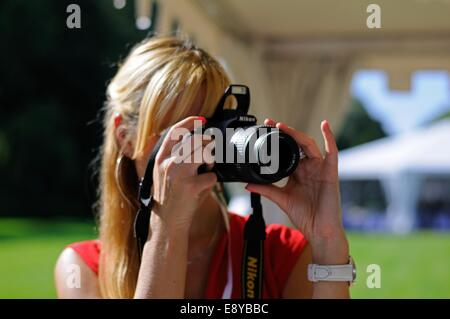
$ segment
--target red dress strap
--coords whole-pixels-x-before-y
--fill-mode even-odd
[[[88,240],[86,241],[78,242],[71,244],[67,246],[75,251],[83,260],[90,269],[96,274],[98,274],[99,258],[100,254],[101,244],[99,240]]]

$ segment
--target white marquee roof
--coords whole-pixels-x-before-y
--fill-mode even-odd
[[[341,179],[353,179],[382,178],[394,174],[405,172],[432,174],[450,174],[450,120],[444,120],[436,123],[432,126],[398,136],[389,137],[341,151],[339,157],[339,173]]]

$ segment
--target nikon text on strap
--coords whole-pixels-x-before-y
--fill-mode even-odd
[[[244,230],[244,246],[241,273],[242,297],[246,299],[258,299],[262,298],[263,284],[264,245],[266,235],[265,228],[265,222],[262,213],[262,208],[260,195],[255,193],[251,193],[251,204],[253,211],[245,225]]]

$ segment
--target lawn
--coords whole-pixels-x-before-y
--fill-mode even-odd
[[[450,298],[450,233],[419,232],[410,235],[400,236],[381,234],[372,234],[350,233],[349,237],[352,254],[358,266],[358,281],[352,289],[352,298]],[[96,231],[93,223],[85,221],[53,221],[9,219],[0,219],[0,298],[54,298],[55,294],[53,286],[53,268],[55,260],[63,247],[72,242],[86,239],[95,238]],[[378,264],[381,269],[381,288],[367,288],[366,281],[370,274],[366,271],[369,264]]]
[[[93,223],[78,221],[55,221],[7,219],[0,219],[0,298],[56,298],[53,282],[53,268],[58,255],[65,246],[73,242],[86,239],[94,238],[96,233]]]

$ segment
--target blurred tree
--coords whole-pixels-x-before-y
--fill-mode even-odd
[[[446,111],[448,112],[445,112],[440,115],[429,122],[429,124],[433,124],[441,120],[448,119],[450,119],[450,111]]]
[[[82,0],[75,1],[81,8],[81,29],[68,29],[66,25],[66,7],[74,1],[46,0],[37,1],[19,0],[0,1],[0,36],[2,43],[0,54],[0,107],[2,111],[0,121],[0,215],[32,215],[36,216],[73,215],[92,216],[91,206],[95,198],[95,180],[91,182],[93,171],[87,168],[95,156],[101,139],[101,125],[94,121],[104,102],[107,81],[114,75],[116,62],[127,54],[132,45],[144,38],[148,31],[140,31],[135,28],[133,7],[131,3],[121,10],[114,9],[111,1],[100,1]]]
[[[379,122],[371,118],[360,101],[355,98],[353,98],[340,130],[337,135],[337,144],[339,149],[344,149],[362,144],[387,136]]]

